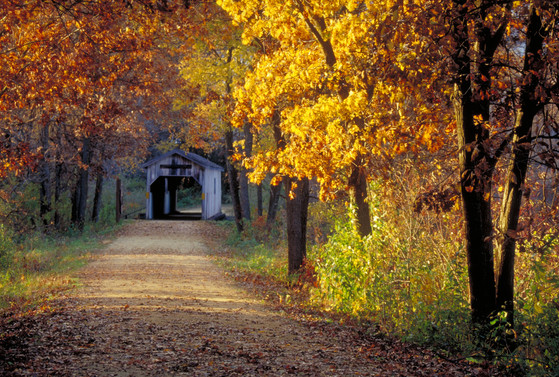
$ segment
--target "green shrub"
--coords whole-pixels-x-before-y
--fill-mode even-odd
[[[363,238],[358,235],[350,218],[338,220],[334,232],[326,244],[315,248],[312,257],[318,277],[319,287],[315,293],[315,297],[324,302],[332,309],[350,314],[361,319],[374,322],[386,331],[395,332],[407,337],[432,341],[447,337],[450,325],[454,328],[456,318],[464,317],[465,305],[464,301],[452,286],[453,282],[450,278],[446,285],[438,289],[435,285],[437,271],[433,268],[435,261],[427,256],[416,254],[421,250],[413,249],[411,245],[391,236],[389,226],[381,217],[374,217],[372,235]]]
[[[186,208],[195,206],[200,205],[201,201],[201,186],[197,185],[193,185],[195,186],[185,188],[181,190],[177,191],[177,208]]]
[[[371,323],[381,330],[416,342],[438,347],[441,351],[448,351],[478,358],[490,357],[512,373],[525,373],[529,375],[559,375],[559,258],[557,241],[548,235],[540,239],[532,238],[529,244],[522,244],[517,255],[516,270],[516,297],[515,328],[506,327],[500,316],[495,317],[492,339],[486,344],[479,344],[473,335],[470,319],[466,254],[462,245],[460,212],[456,208],[447,213],[424,213],[420,216],[413,212],[411,203],[382,200],[373,185],[369,199],[373,232],[368,237],[360,237],[354,224],[355,217],[350,208],[344,216],[338,216],[326,242],[313,247],[310,256],[318,281],[318,286],[312,293],[312,300],[330,309],[348,314],[367,323]],[[500,347],[511,335],[514,340],[507,348]]]

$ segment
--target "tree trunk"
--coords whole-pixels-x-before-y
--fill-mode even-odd
[[[482,63],[471,61],[471,51],[470,36],[468,31],[470,15],[469,10],[459,1],[455,1],[458,12],[454,17],[452,33],[457,47],[452,57],[456,67],[456,80],[453,97],[459,150],[459,164],[461,192],[465,225],[466,248],[468,267],[472,322],[484,329],[489,324],[491,315],[495,312],[495,296],[496,292],[494,271],[491,205],[491,188],[492,168],[480,163],[491,159],[483,147],[487,137],[484,127],[473,119],[477,115],[481,115],[484,121],[488,120],[489,114],[488,100],[474,99],[472,93],[475,89],[477,98],[488,98],[488,95],[479,95],[489,83],[489,76],[482,80],[476,80],[474,76],[482,76],[491,62],[492,54],[488,43],[481,43],[480,38],[489,38],[481,33],[482,28],[476,29],[477,43],[473,46],[478,49],[486,48],[482,51],[475,51],[475,56],[483,56]],[[482,23],[479,18],[474,18],[476,27]],[[479,82],[485,83],[480,86],[475,86]]]
[[[251,219],[250,210],[250,203],[249,186],[247,174],[247,168],[241,167],[239,174],[239,197],[241,208],[241,214],[242,218],[248,221],[252,220]]]
[[[266,226],[269,233],[274,223],[276,218],[281,191],[281,182],[276,185],[271,184],[270,189],[270,194]],[[276,145],[277,150],[279,151],[285,148],[286,144],[285,140],[282,133],[280,126],[281,120],[281,115],[280,111],[276,109],[272,115],[271,122],[274,138]],[[272,176],[272,183],[274,180]]]
[[[115,204],[115,219],[116,223],[119,223],[121,219],[122,211],[123,198],[122,193],[122,188],[121,181],[119,177],[117,177],[116,180]]]
[[[91,218],[93,222],[98,222],[102,203],[102,195],[104,179],[103,172],[99,171],[97,174],[96,181],[94,197],[92,214]]]
[[[55,171],[54,194],[54,201],[55,205],[54,222],[56,229],[60,230],[62,225],[62,217],[60,213],[60,209],[59,207],[60,203],[60,199],[62,191],[62,182],[63,162],[58,162],[58,158],[55,167]]]
[[[309,198],[309,182],[307,178],[302,179],[290,178],[285,178],[286,192],[289,193],[286,203],[288,250],[288,273],[292,274],[296,272],[301,268],[306,257],[306,236]]]
[[[80,194],[79,176],[78,174],[78,178],[76,180],[72,194],[71,203],[71,220],[72,224],[76,225],[78,222],[78,217],[79,209],[78,211],[79,206],[81,193]]]
[[[233,132],[230,127],[229,130],[225,133],[226,151],[226,163],[228,179],[233,206],[236,226],[239,233],[243,231],[243,224],[241,204],[240,205],[239,188],[238,174],[237,170],[232,163],[231,159],[234,152],[233,141]]]
[[[479,177],[476,168],[476,163],[472,158],[473,151],[478,147],[471,147],[475,142],[473,118],[473,111],[467,99],[460,101],[460,96],[468,96],[458,88],[455,92],[455,108],[459,149],[459,165],[461,177],[461,192],[466,233],[466,247],[468,266],[472,319],[475,324],[487,324],[491,315],[495,310],[495,287],[494,272],[491,207],[491,189],[485,176]]]
[[[51,174],[50,165],[47,156],[49,149],[49,126],[47,123],[43,128],[41,134],[41,142],[43,149],[43,157],[38,165],[38,169],[40,176],[40,188],[39,192],[40,202],[40,215],[43,225],[47,227],[48,223],[47,215],[51,210]]]
[[[258,217],[262,217],[263,215],[263,191],[262,184],[258,184],[257,187],[257,213]]]
[[[77,202],[76,223],[79,229],[82,230],[85,224],[87,205],[88,188],[89,174],[89,167],[91,155],[90,146],[90,141],[89,137],[85,137],[83,141],[82,151],[81,156],[81,161],[83,166],[80,168],[78,184],[79,188],[79,196],[76,198]]]
[[[356,212],[358,228],[358,231],[361,236],[366,236],[372,232],[369,209],[369,206],[366,200],[367,198],[367,177],[364,169],[361,165],[362,160],[361,156],[358,156],[355,161],[355,165],[352,167],[352,171],[349,180],[349,184],[352,198],[356,207]]]
[[[268,209],[266,221],[266,226],[269,232],[270,231],[275,221],[279,205],[279,201],[281,194],[281,190],[282,186],[280,182],[280,184],[270,186],[270,196],[268,205]]]
[[[243,166],[241,166],[240,173],[239,181],[240,191],[239,196],[241,205],[242,217],[250,222],[251,215],[249,189],[248,170]],[[250,123],[245,123],[243,129],[244,136],[245,140],[244,151],[244,156],[248,158],[251,156],[252,152],[253,137]]]
[[[542,107],[535,95],[539,82],[539,75],[544,34],[540,17],[532,5],[529,23],[527,30],[522,84],[520,88],[520,99],[519,108],[517,109],[512,143],[512,154],[508,169],[507,179],[503,193],[503,197],[498,226],[499,234],[497,249],[497,255],[499,256],[497,274],[497,308],[506,310],[508,314],[507,319],[512,327],[514,323],[514,272],[515,252],[518,227],[523,191],[523,187],[527,171],[532,141],[531,131],[536,114]]]

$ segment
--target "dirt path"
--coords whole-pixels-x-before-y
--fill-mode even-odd
[[[12,355],[18,365],[8,374],[19,376],[275,376],[287,375],[308,376],[379,376],[484,375],[482,370],[442,361],[425,352],[407,348],[401,344],[378,339],[373,342],[362,340],[352,329],[315,322],[294,321],[275,312],[269,307],[251,297],[230,280],[205,255],[218,244],[210,240],[220,238],[221,227],[205,222],[183,222],[137,221],[125,227],[118,236],[79,276],[83,286],[61,303],[61,309],[39,316],[23,326],[35,335],[25,340],[21,355]]]

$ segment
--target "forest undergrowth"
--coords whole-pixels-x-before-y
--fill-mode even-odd
[[[381,199],[379,184],[370,191],[380,193],[369,198],[373,225],[372,235],[362,238],[355,229],[351,206],[318,202],[311,204],[309,215],[308,236],[309,249],[305,265],[299,274],[288,277],[286,267],[287,245],[277,241],[285,239],[281,222],[272,230],[266,229],[263,218],[256,218],[242,235],[232,231],[226,253],[217,257],[237,279],[289,312],[299,315],[317,315],[336,321],[350,321],[363,326],[364,332],[381,333],[435,349],[442,356],[449,359],[466,359],[475,363],[493,363],[512,375],[548,376],[559,375],[559,282],[557,278],[559,242],[550,235],[539,239],[536,235],[522,242],[517,258],[516,303],[515,328],[508,327],[502,313],[497,314],[492,322],[493,330],[484,345],[472,335],[469,306],[467,263],[462,244],[460,213],[457,202],[447,211],[417,211],[417,204],[412,201],[386,201]]]
[[[61,292],[74,287],[78,282],[70,276],[89,260],[90,252],[97,249],[120,225],[115,223],[114,182],[110,182],[104,194],[102,207],[98,222],[87,221],[81,231],[70,221],[70,206],[69,199],[65,198],[55,205],[43,220],[39,214],[39,206],[35,201],[38,189],[36,185],[29,185],[24,192],[18,193],[20,200],[3,202],[0,208],[0,264],[0,312],[6,311],[12,313],[21,312],[48,305],[49,300]],[[133,212],[140,208],[143,197],[143,181],[139,191],[137,179],[126,179],[125,187],[126,202],[123,209],[125,213]],[[60,220],[55,222],[55,213],[60,213]],[[91,194],[90,201],[94,200]]]

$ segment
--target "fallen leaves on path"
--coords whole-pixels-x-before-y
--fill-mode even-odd
[[[204,256],[208,249],[204,237],[219,238],[220,229],[213,224],[202,222],[154,222],[132,223],[81,274],[84,287],[67,297],[62,297],[41,310],[24,314],[6,313],[0,320],[0,376],[308,376],[485,376],[494,375],[490,369],[472,365],[464,361],[452,362],[440,359],[429,351],[378,335],[365,335],[359,327],[301,317],[296,321],[251,297]]]

